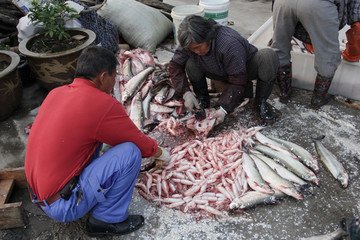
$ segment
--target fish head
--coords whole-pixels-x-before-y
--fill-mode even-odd
[[[124,104],[130,96],[129,92],[125,91],[122,93],[122,103]]]
[[[343,188],[347,188],[348,186],[348,180],[347,176],[339,176],[338,179],[341,184]]]

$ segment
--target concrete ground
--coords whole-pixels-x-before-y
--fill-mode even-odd
[[[286,105],[279,102],[276,86],[269,100],[272,105],[282,113],[280,119],[274,124],[262,130],[265,135],[278,137],[295,143],[305,148],[314,155],[316,154],[312,138],[325,134],[324,145],[336,155],[348,172],[350,180],[349,188],[343,189],[320,162],[320,172],[316,175],[320,180],[320,186],[312,186],[305,191],[303,201],[288,197],[281,199],[275,204],[260,205],[246,210],[242,213],[231,215],[225,218],[207,218],[197,221],[190,216],[181,212],[157,206],[141,197],[134,191],[133,201],[130,207],[130,213],[144,215],[146,223],[143,228],[129,235],[118,237],[108,237],[107,239],[259,239],[267,240],[288,239],[298,239],[331,232],[337,229],[340,219],[360,214],[360,180],[359,176],[360,156],[360,111],[333,100],[318,111],[310,109],[309,104],[312,92],[295,88],[291,102]],[[27,136],[24,132],[24,127],[34,120],[39,106],[47,93],[34,82],[24,87],[24,95],[21,105],[9,119],[0,123],[0,169],[23,166],[26,150]],[[22,201],[29,223],[26,227],[4,230],[0,230],[0,239],[91,239],[84,233],[84,227],[87,216],[70,223],[61,223],[53,221],[45,215],[35,206],[30,203],[26,190],[16,190],[10,201]],[[229,12],[229,20],[234,22],[233,28],[247,38],[265,22],[271,15],[271,2],[236,0],[232,0]],[[247,127],[257,123],[252,109],[249,105],[244,111],[240,111],[228,117],[225,122],[214,130],[213,134],[242,126]],[[198,1],[188,0],[184,1],[164,0],[164,2],[175,6],[183,4],[196,4]],[[171,57],[170,53],[157,52],[165,58]]]

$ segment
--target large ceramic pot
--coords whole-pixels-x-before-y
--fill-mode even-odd
[[[0,63],[7,67],[0,72],[0,121],[6,120],[11,115],[21,102],[22,94],[22,86],[20,78],[18,72],[18,67],[20,60],[19,55],[11,51],[0,50]]]
[[[82,29],[69,29],[68,33],[72,36],[77,35],[85,35],[87,40],[83,44],[72,49],[60,52],[54,53],[37,53],[29,51],[29,49],[35,40],[40,34],[36,34],[28,37],[22,40],[19,45],[19,51],[27,57],[28,63],[37,80],[41,83],[40,84],[48,90],[50,90],[56,87],[68,84],[72,82],[75,72],[77,60],[82,50],[90,45],[95,41],[96,35],[94,32],[88,29],[80,28]]]

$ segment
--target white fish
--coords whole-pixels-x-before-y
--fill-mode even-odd
[[[255,135],[255,138],[262,144],[273,149],[288,155],[293,158],[296,159],[297,159],[297,156],[296,156],[285,147],[283,146],[279,143],[267,137],[261,133],[259,132],[258,131]]]
[[[263,193],[256,191],[249,191],[247,192],[239,198],[235,198],[230,204],[230,210],[237,209],[243,209],[251,207],[258,204],[272,203],[276,201],[276,199],[286,196],[285,194],[277,190],[276,189],[274,194],[269,194]]]
[[[157,92],[154,98],[157,103],[162,104],[163,104],[167,96],[170,86],[169,85],[165,85],[159,90],[161,91]]]
[[[269,186],[263,179],[258,170],[254,162],[247,153],[243,152],[243,169],[245,172],[248,184],[254,190],[264,193],[268,194],[272,194],[275,192]]]
[[[284,193],[297,199],[303,199],[303,196],[296,190],[294,185],[289,181],[282,178],[271,168],[264,162],[260,159],[254,155],[252,155],[252,159],[253,159],[263,179],[269,184],[271,188],[276,189]]]
[[[349,177],[345,169],[342,164],[338,161],[337,157],[326,148],[324,146],[321,142],[320,139],[315,139],[315,146],[318,153],[322,162],[331,174],[340,182],[344,189],[348,186]]]
[[[150,113],[150,103],[153,97],[152,93],[150,92],[152,91],[149,91],[146,96],[143,100],[142,102],[143,110],[143,115],[145,119],[149,119]]]
[[[125,88],[123,92],[122,93],[122,103],[124,103],[134,94],[136,90],[140,89],[144,83],[147,77],[154,69],[153,67],[150,67],[142,71],[133,77],[125,84]]]
[[[129,79],[133,77],[133,74],[131,70],[131,59],[129,58],[127,58],[123,64],[122,68],[122,72],[124,76],[125,76]]]
[[[280,139],[273,137],[270,138],[282,144],[286,147],[288,148],[295,154],[299,157],[300,161],[301,161],[307,166],[311,168],[315,173],[319,172],[319,170],[318,161],[314,158],[312,154],[302,147],[296,144],[286,140]]]
[[[143,131],[143,116],[142,103],[141,98],[142,100],[141,92],[138,92],[132,100],[131,105],[130,119],[131,119],[138,128],[139,130]]]
[[[287,180],[295,183],[301,185],[306,185],[307,183],[302,179],[295,174],[284,167],[280,164],[276,162],[272,159],[259,152],[255,151],[254,150],[250,156],[254,155],[259,158],[271,167],[278,175]]]
[[[297,175],[305,180],[312,182],[318,185],[319,185],[320,181],[319,180],[313,172],[299,161],[293,158],[288,155],[278,151],[276,151],[266,146],[262,145],[255,145],[254,148],[259,151],[269,156],[275,160],[279,161],[284,165],[291,171]]]
[[[151,112],[164,113],[172,113],[174,110],[174,108],[169,107],[155,103],[154,102],[150,102],[150,110]]]
[[[307,238],[302,238],[299,240],[331,240],[344,239],[341,237],[349,235],[347,231],[343,229],[343,227],[341,225],[344,223],[340,223],[340,225],[336,230],[330,233],[322,235],[314,236]]]

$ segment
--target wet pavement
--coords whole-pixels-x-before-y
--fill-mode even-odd
[[[325,135],[323,143],[341,162],[348,172],[350,180],[348,188],[344,189],[340,185],[320,163],[320,171],[317,175],[320,181],[320,186],[312,185],[304,191],[304,200],[297,200],[288,196],[280,199],[274,204],[261,205],[245,210],[244,212],[222,218],[211,217],[200,220],[193,219],[191,215],[159,206],[144,199],[135,190],[132,203],[129,210],[131,214],[143,214],[146,220],[145,226],[139,230],[129,235],[118,237],[108,237],[107,239],[259,239],[267,240],[288,239],[298,239],[331,232],[336,230],[341,219],[360,214],[360,180],[359,176],[360,158],[360,111],[333,100],[319,110],[312,110],[309,106],[312,92],[300,89],[294,89],[292,100],[286,105],[279,102],[277,93],[279,89],[275,86],[269,102],[282,113],[278,121],[262,130],[263,135],[272,136],[291,141],[303,147],[316,156],[316,152],[312,138]],[[26,150],[27,135],[24,131],[25,126],[33,121],[36,115],[38,107],[46,95],[46,91],[39,87],[38,83],[32,83],[25,87],[21,105],[9,119],[0,123],[0,168],[23,167]],[[70,223],[61,223],[53,221],[44,214],[35,206],[30,203],[26,190],[16,189],[10,201],[22,201],[29,223],[26,227],[4,230],[0,230],[0,239],[90,239],[85,233],[84,229],[87,216]],[[229,21],[235,21],[232,27],[239,31],[244,37],[248,37],[271,16],[271,3],[258,1],[250,2],[232,0],[229,12]],[[253,108],[249,105],[229,116],[221,126],[215,128],[210,137],[227,130],[253,126],[259,123]],[[188,0],[186,1],[163,1],[175,6],[182,4],[196,4]],[[170,58],[171,53],[162,51],[156,53],[165,60]]]

